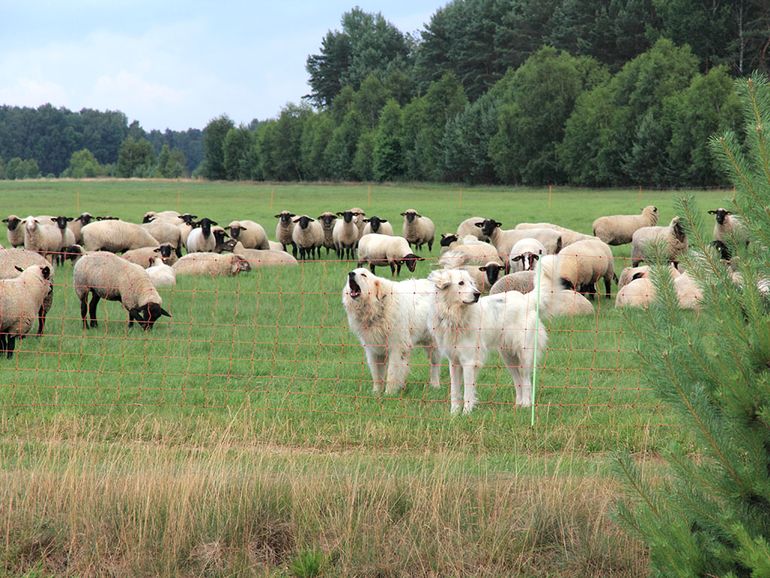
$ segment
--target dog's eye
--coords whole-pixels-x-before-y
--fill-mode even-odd
[[[462,281],[460,282],[459,283],[460,287],[461,286],[465,285],[465,283],[466,282]]]
[[[365,278],[368,276],[365,274],[361,274],[362,277]]]

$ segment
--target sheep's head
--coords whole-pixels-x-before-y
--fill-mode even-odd
[[[249,262],[244,258],[239,255],[232,255],[231,267],[231,271],[234,276],[242,272],[246,272],[251,271],[252,268]]]
[[[216,244],[222,244],[227,236],[228,238],[227,232],[223,228],[219,227],[213,227],[210,232],[213,234]]]
[[[491,237],[495,229],[502,226],[502,223],[497,221],[493,219],[486,219],[482,221],[474,223],[476,227],[480,228],[483,234],[487,237]]]
[[[727,216],[733,213],[723,208],[719,208],[715,210],[709,210],[708,213],[715,215],[716,221],[719,225],[723,225]]]
[[[727,261],[731,260],[731,253],[728,247],[724,242],[719,240],[715,240],[710,243],[711,247],[713,247],[717,252],[722,260]]]
[[[522,262],[522,270],[529,271],[534,270],[539,259],[541,255],[534,253],[528,251],[521,254],[513,256],[511,259],[511,263]]]
[[[169,258],[170,258],[172,253],[175,250],[170,243],[165,243],[154,249],[154,252],[159,253],[160,258],[165,262]]]
[[[330,212],[326,212],[318,216],[318,220],[322,222],[323,226],[326,228],[330,228],[336,220],[336,215]]]
[[[204,236],[208,237],[211,233],[211,227],[218,225],[218,223],[206,217],[194,223],[194,227],[199,227],[202,229]]]
[[[345,222],[350,224],[353,220],[354,215],[353,211],[349,210],[345,211],[343,211],[337,212],[337,215],[342,217]]]
[[[686,238],[686,233],[683,225],[681,220],[678,216],[673,218],[670,225],[672,229],[674,235],[679,242],[684,242]]]
[[[399,214],[405,217],[405,220],[409,223],[413,223],[415,219],[421,217],[421,216],[416,210],[412,209],[409,209]]]
[[[417,261],[423,261],[424,259],[410,252],[401,259],[401,263],[406,265],[410,272],[414,272],[416,268]]]
[[[156,212],[152,211],[147,211],[143,216],[142,223],[149,223],[153,221],[156,217]]]
[[[60,230],[65,230],[67,227],[67,223],[72,221],[74,218],[63,216],[58,216],[53,218],[52,216],[51,221],[55,223]]]
[[[377,233],[380,229],[382,223],[388,223],[387,219],[382,219],[377,216],[373,216],[368,219],[364,219],[364,222],[369,223],[372,232]]]
[[[65,259],[69,259],[74,261],[84,254],[82,246],[76,244],[62,248],[62,254]]]
[[[238,241],[234,239],[228,239],[228,240],[216,245],[215,252],[219,253],[226,252],[233,252],[235,247],[238,243]]]
[[[31,216],[30,216],[23,220],[25,227],[26,231],[33,233],[37,228],[39,224],[38,220]]]
[[[138,322],[142,329],[146,331],[151,330],[156,321],[162,316],[171,317],[171,314],[161,307],[160,303],[149,303],[145,305],[134,309],[130,312],[132,318]]]
[[[498,263],[492,261],[483,266],[479,267],[479,270],[485,273],[485,275],[490,286],[495,284],[499,277],[501,271],[504,267]]]
[[[14,215],[11,215],[7,218],[2,220],[2,222],[6,223],[9,231],[14,231],[22,221],[20,218]]]
[[[81,226],[84,226],[90,223],[94,218],[90,213],[86,212],[84,212],[78,217],[73,220],[80,222]]]
[[[186,213],[181,215],[180,214],[179,218],[182,222],[189,226],[194,226],[194,221],[197,217],[197,215],[193,215],[189,213]]]
[[[238,239],[240,235],[241,231],[248,229],[239,222],[235,221],[229,225],[230,237],[234,239]]]
[[[295,214],[285,210],[275,215],[275,219],[277,217],[284,226],[288,226],[292,223],[292,219],[296,216]]]
[[[301,229],[306,230],[309,224],[309,223],[314,221],[315,220],[306,215],[304,215],[294,219],[293,221],[295,224],[298,223]]]

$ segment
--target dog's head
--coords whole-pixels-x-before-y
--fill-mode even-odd
[[[479,301],[480,293],[469,273],[462,269],[447,269],[433,271],[427,278],[438,288],[437,297],[445,301],[450,304],[471,305]]]
[[[351,271],[347,274],[347,279],[343,291],[343,301],[347,301],[354,302],[359,301],[363,302],[373,299],[381,300],[384,296],[384,287],[383,280],[364,268],[358,268]]]

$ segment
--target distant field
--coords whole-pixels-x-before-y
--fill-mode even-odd
[[[173,319],[163,318],[149,334],[126,328],[126,313],[117,303],[100,303],[100,328],[83,332],[69,264],[57,270],[54,303],[44,337],[24,339],[13,360],[0,360],[0,476],[0,565],[6,572],[79,573],[119,571],[146,573],[303,573],[292,564],[319,562],[325,573],[472,574],[639,575],[646,567],[642,550],[607,519],[616,489],[609,475],[609,451],[654,452],[683,437],[671,415],[658,405],[642,382],[625,316],[600,298],[596,316],[549,322],[550,344],[541,366],[535,427],[530,427],[530,412],[513,408],[513,386],[495,354],[480,375],[480,405],[472,417],[449,417],[448,370],[443,367],[441,390],[427,388],[427,360],[416,352],[407,390],[396,397],[375,397],[361,348],[348,329],[340,300],[345,273],[355,265],[329,257],[288,269],[260,270],[232,279],[184,279],[161,295]],[[0,182],[3,215],[105,213],[138,222],[146,210],[178,209],[225,223],[237,218],[256,219],[273,237],[276,213],[284,209],[311,215],[357,206],[392,221],[398,233],[403,209],[413,207],[434,219],[438,231],[453,231],[460,221],[473,215],[494,217],[509,228],[522,221],[549,221],[589,233],[592,220],[602,214],[635,213],[646,204],[658,205],[663,223],[673,217],[673,201],[685,191],[465,188],[437,185],[304,185],[109,180]],[[730,191],[696,191],[702,210],[722,205]],[[419,267],[415,275],[426,276],[439,253],[436,246]],[[454,549],[473,542],[469,559],[458,561]],[[619,271],[630,248],[615,250]],[[80,503],[86,491],[99,496],[87,506]],[[274,519],[263,529],[250,516]],[[532,536],[542,522],[542,536]]]

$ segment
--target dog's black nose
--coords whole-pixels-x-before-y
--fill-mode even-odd
[[[348,278],[351,279],[355,279],[355,271],[350,271],[348,274]]]
[[[481,294],[480,292],[474,292],[474,301],[477,302],[478,302],[479,299]]]

